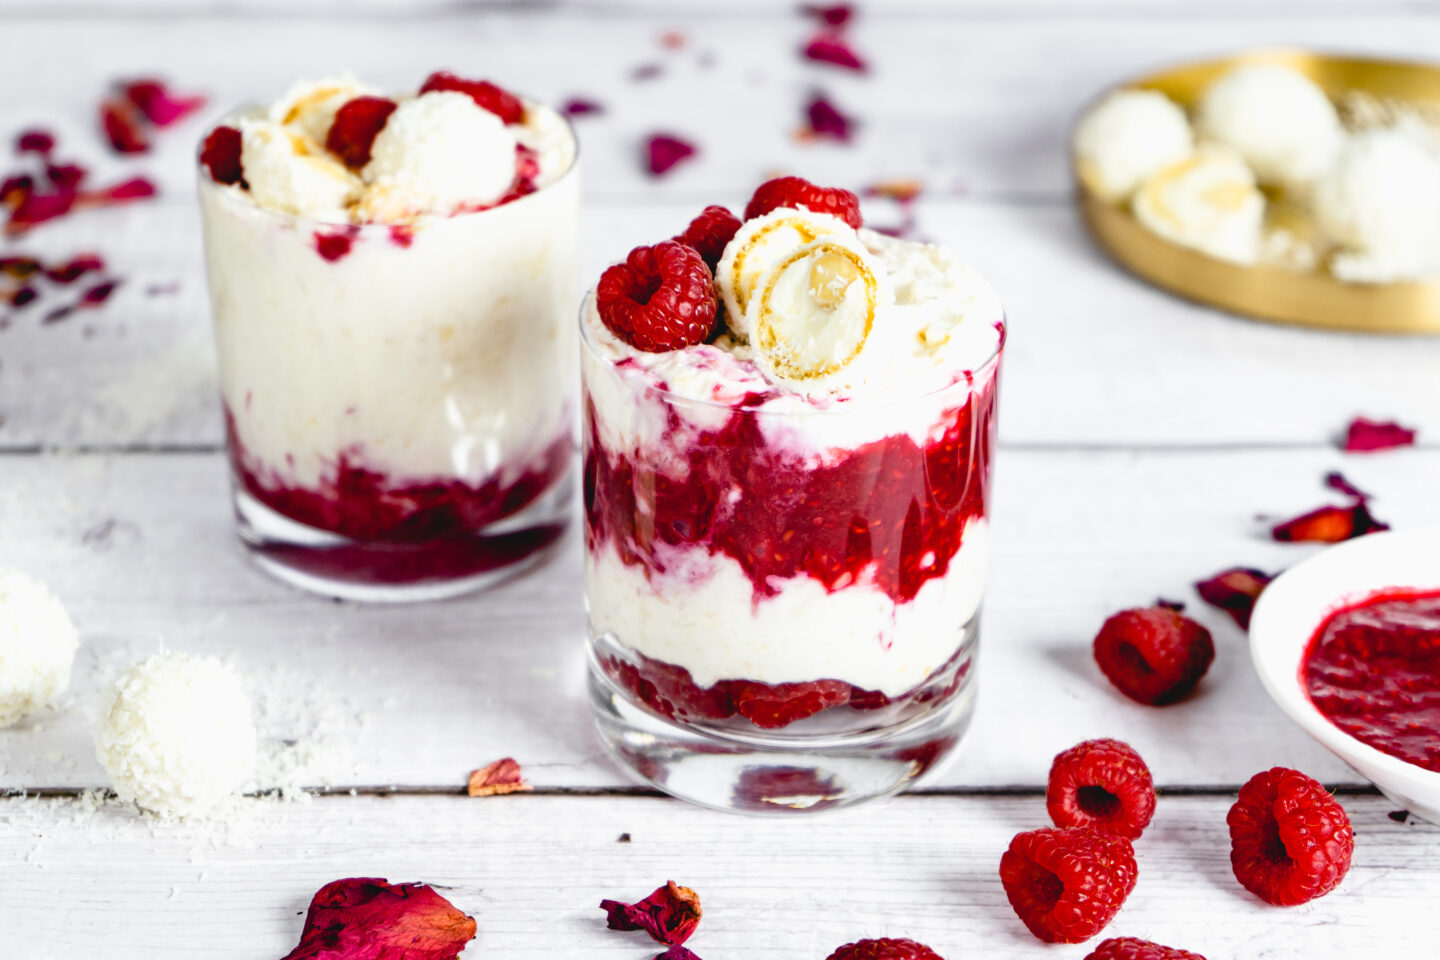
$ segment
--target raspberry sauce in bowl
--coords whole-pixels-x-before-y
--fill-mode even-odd
[[[1278,706],[1306,733],[1408,811],[1434,823],[1440,823],[1440,528],[1376,533],[1330,547],[1276,577],[1260,597],[1250,624],[1251,655],[1263,685]],[[1332,773],[1325,782],[1342,778]]]
[[[1421,593],[1403,590],[1380,592],[1358,603],[1335,611],[1313,635],[1302,673],[1311,702],[1337,727],[1378,750],[1431,771],[1440,772],[1440,590]]]

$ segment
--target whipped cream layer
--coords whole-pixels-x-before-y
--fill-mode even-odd
[[[317,254],[317,224],[258,208],[243,192],[200,178],[201,207],[222,394],[240,444],[254,462],[246,466],[273,484],[322,488],[341,458],[384,474],[390,484],[454,478],[474,483],[521,474],[560,436],[571,430],[579,183],[575,171],[538,191],[486,211],[424,220],[403,230],[381,225],[329,228],[345,251],[333,260]]]
[[[815,580],[800,576],[783,583],[774,597],[754,603],[752,584],[735,560],[698,548],[668,551],[666,575],[648,575],[642,567],[625,564],[609,544],[588,551],[586,560],[587,594],[591,631],[596,636],[608,635],[648,658],[684,667],[698,687],[708,687],[724,679],[744,679],[772,684],[834,679],[895,698],[917,687],[954,657],[966,638],[963,628],[979,613],[986,577],[989,550],[987,522],[978,518],[967,525],[960,548],[945,575],[926,582],[911,601],[897,605],[872,583],[860,582],[831,593]]]
[[[358,169],[348,168],[325,144],[338,110],[354,98],[381,94],[349,77],[299,82],[269,106],[244,109],[227,121],[241,131],[243,182],[224,189],[265,210],[332,223],[411,223],[489,208],[514,196],[518,185],[542,190],[564,177],[576,160],[576,144],[568,123],[553,108],[526,101],[523,121],[509,125],[461,92],[439,91],[390,98],[396,105],[372,142],[369,162]]]

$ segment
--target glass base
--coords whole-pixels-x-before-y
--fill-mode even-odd
[[[466,536],[418,542],[354,540],[296,522],[264,505],[237,485],[233,491],[238,535],[257,566],[281,580],[314,593],[343,599],[370,602],[416,602],[443,599],[494,586],[534,566],[548,555],[565,530],[572,494],[570,474],[525,509]]]
[[[598,732],[611,755],[633,776],[675,797],[713,809],[756,814],[801,814],[837,809],[897,794],[944,767],[970,726],[975,702],[974,671],[970,671],[953,695],[903,724],[846,735],[801,737],[751,732],[719,731],[671,721],[633,703],[628,693],[613,683],[592,655],[588,683]],[[967,641],[974,649],[974,634]]]

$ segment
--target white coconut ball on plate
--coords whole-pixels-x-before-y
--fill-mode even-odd
[[[1282,185],[1300,190],[1308,189],[1329,167],[1341,145],[1343,133],[1338,113],[1322,89],[1298,71],[1276,64],[1253,64],[1237,67],[1208,86],[1197,106],[1197,128],[1202,138],[1235,149],[1251,167],[1261,183]]]
[[[237,676],[217,659],[163,651],[130,667],[117,680],[96,731],[96,752],[119,798],[165,818],[203,815],[240,788],[253,775],[258,744],[250,701]]]
[[[1153,174],[1188,157],[1193,150],[1193,137],[1185,115],[1179,106],[1157,90],[1121,90],[1111,94],[1089,111],[1079,122],[1074,133],[1074,148],[1079,174],[1087,186],[1104,200],[1117,201],[1128,197]]]
[[[1433,271],[1440,258],[1440,159],[1433,145],[1405,129],[1383,128],[1362,132],[1348,138],[1331,170],[1318,184],[1315,194],[1315,216],[1325,234],[1352,254],[1338,256],[1332,266],[1341,278],[1382,282],[1414,278]]]
[[[78,634],[64,607],[41,582],[17,570],[0,567],[0,727],[12,725],[27,715],[55,700],[69,685],[73,660],[78,644]]]

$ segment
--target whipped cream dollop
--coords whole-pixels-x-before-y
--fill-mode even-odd
[[[404,223],[491,207],[515,195],[543,188],[562,177],[573,164],[577,149],[568,125],[555,110],[527,101],[522,121],[508,124],[464,93],[444,89],[391,98],[396,105],[372,140],[367,164],[351,170],[326,144],[339,109],[357,97],[378,95],[374,89],[346,76],[297,83],[269,107],[246,110],[229,122],[241,131],[243,182],[227,188],[258,207],[333,223]]]

